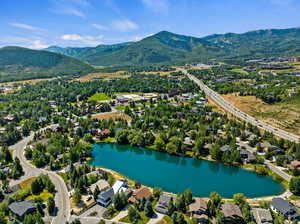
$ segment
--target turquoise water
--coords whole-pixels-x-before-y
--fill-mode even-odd
[[[273,181],[271,177],[267,176],[260,176],[255,173],[239,168],[218,163],[203,160],[174,156],[164,153],[157,152],[149,149],[120,145],[103,143],[94,145],[92,165],[111,169],[145,185],[153,187],[159,187],[166,191],[176,193],[182,192],[188,188],[197,196],[204,197],[209,196],[210,192],[216,191],[223,197],[229,198],[236,193],[243,193],[250,198],[273,195],[282,193],[284,190],[283,186]]]

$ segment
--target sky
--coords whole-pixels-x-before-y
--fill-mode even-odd
[[[53,45],[79,47],[96,46],[100,44],[111,44],[129,41],[137,41],[163,30],[186,35],[201,37],[217,33],[221,34],[230,32],[239,33],[260,29],[300,27],[300,0],[0,0],[0,46],[20,46],[35,49],[41,49]]]

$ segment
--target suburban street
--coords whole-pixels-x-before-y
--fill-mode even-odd
[[[268,160],[264,160],[264,164],[271,170],[284,179],[288,181],[290,181],[292,177],[278,167],[274,165],[269,161]],[[244,142],[241,141],[237,144],[242,147],[243,147],[248,151],[252,153],[254,153],[256,151],[255,148],[254,148],[250,146]]]
[[[189,79],[195,82],[206,95],[206,96],[210,98],[221,107],[228,112],[238,118],[252,124],[253,125],[259,128],[272,133],[276,136],[285,139],[295,142],[299,142],[300,141],[300,137],[283,130],[274,127],[261,121],[260,121],[253,117],[241,111],[223,98],[221,95],[214,91],[203,83],[204,82],[198,79],[194,76],[188,73],[186,69],[181,69],[182,72],[187,75]]]
[[[31,134],[31,135],[25,138],[14,145],[10,147],[13,151],[14,157],[18,157],[25,173],[18,182],[20,182],[30,177],[37,176],[41,174],[48,174],[51,180],[55,186],[56,190],[55,200],[58,211],[57,215],[52,220],[51,224],[63,224],[70,220],[70,204],[68,192],[67,188],[63,179],[59,175],[54,172],[45,170],[46,169],[40,169],[35,167],[31,164],[27,160],[24,155],[24,149],[27,145],[33,138],[35,134]],[[40,130],[43,130],[52,126],[47,127]]]

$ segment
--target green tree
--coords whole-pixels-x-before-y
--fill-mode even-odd
[[[233,195],[234,203],[239,206],[242,206],[246,204],[246,196],[245,198],[244,194],[240,193],[235,194]]]
[[[182,213],[176,212],[174,212],[172,216],[171,216],[173,224],[186,224],[186,222]]]
[[[102,218],[98,223],[99,224],[105,224],[105,222]]]
[[[136,220],[140,219],[140,216],[137,210],[134,206],[130,206],[128,209],[128,216],[130,221],[133,222],[138,221]]]
[[[98,186],[97,184],[93,193],[93,196],[95,200],[96,200],[99,194],[100,194],[100,190]]]
[[[78,205],[81,200],[81,194],[79,189],[77,188],[76,188],[74,193],[73,196],[73,200],[76,205]]]
[[[300,177],[293,177],[290,182],[289,185],[290,191],[294,194],[298,196],[300,196]]]
[[[188,205],[192,203],[193,199],[192,191],[190,189],[186,189],[184,192],[184,196],[186,204]]]
[[[154,142],[154,146],[157,150],[162,151],[164,150],[164,147],[165,143],[161,137],[160,136],[156,137],[156,138]]]
[[[170,216],[173,214],[176,209],[175,205],[174,204],[173,197],[168,203],[167,210],[168,208],[167,214]]]
[[[152,217],[154,215],[154,211],[151,203],[149,200],[147,200],[144,207],[144,212],[147,217]]]
[[[157,187],[154,187],[153,190],[153,195],[155,198],[159,198],[162,192],[162,189]]]
[[[186,205],[185,198],[183,194],[181,194],[177,196],[176,201],[176,209],[179,211],[185,212],[186,210]]]
[[[47,206],[48,212],[49,214],[53,214],[53,213],[55,209],[55,201],[53,197],[51,197],[48,199]]]
[[[171,154],[173,154],[177,152],[177,146],[172,142],[168,142],[170,143],[167,143],[166,147],[166,151]]]
[[[216,192],[212,192],[210,195],[210,199],[208,203],[208,207],[209,213],[211,216],[215,216],[217,213],[221,204],[221,200],[222,200],[221,196],[217,193]]]

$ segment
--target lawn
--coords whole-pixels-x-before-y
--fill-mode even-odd
[[[111,97],[108,96],[104,93],[96,93],[87,99],[89,100],[87,101],[100,101],[111,100]]]
[[[57,172],[58,175],[61,176],[65,183],[66,182],[67,184],[68,179],[68,175],[66,173],[62,172]]]
[[[147,222],[151,219],[149,218],[146,216],[145,216],[144,212],[139,212],[140,216],[140,219],[141,223],[146,223],[144,224],[149,223]],[[128,215],[124,217],[119,220],[120,222],[131,223],[132,223],[130,220]]]
[[[115,109],[120,111],[124,111],[126,106],[122,105],[118,106],[116,106]]]
[[[246,75],[248,74],[248,72],[242,69],[233,69],[230,71],[240,73]]]
[[[113,137],[108,137],[102,140],[96,141],[98,142],[101,143],[99,142],[104,143],[109,143],[116,142],[116,139]]]
[[[164,216],[163,219],[164,220],[166,224],[172,224],[173,223],[171,218],[168,216]]]
[[[38,195],[33,195],[33,194],[25,198],[25,200],[30,200],[38,198],[42,199],[43,201],[47,201],[50,197],[54,197],[52,196],[54,195],[46,190],[45,190]]]

